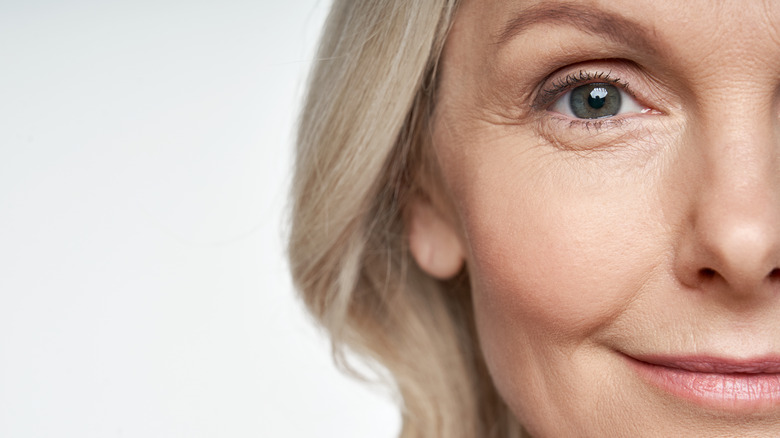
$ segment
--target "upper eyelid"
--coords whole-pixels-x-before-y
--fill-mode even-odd
[[[593,71],[580,70],[576,73],[569,73],[562,78],[558,77],[552,81],[551,92],[560,92],[565,89],[567,90],[573,87],[593,82],[601,82],[613,84],[622,84],[621,78],[614,78],[611,70],[606,72],[602,71],[593,72]]]

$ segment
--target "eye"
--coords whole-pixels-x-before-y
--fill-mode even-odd
[[[571,89],[554,102],[550,109],[568,116],[580,119],[594,119],[610,117],[625,113],[642,113],[647,110],[637,103],[630,95],[620,88],[612,84],[606,83],[589,83]]]

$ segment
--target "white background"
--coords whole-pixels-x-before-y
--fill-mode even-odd
[[[283,254],[284,219],[295,112],[328,2],[313,0],[126,0],[22,1],[0,0],[0,437],[393,437],[399,430],[398,414],[388,400],[335,372],[325,336],[312,325],[292,291]]]

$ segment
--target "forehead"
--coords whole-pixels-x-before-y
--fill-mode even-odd
[[[532,1],[502,0],[464,0],[460,7],[451,36],[452,40],[466,33],[472,43],[481,45],[484,56],[499,52],[524,37],[564,31],[569,28],[644,52],[656,51],[667,56],[695,56],[702,57],[724,50],[744,51],[757,45],[776,50],[780,43],[780,0],[749,1],[737,0],[716,1],[710,0],[658,0],[643,2],[634,0]]]

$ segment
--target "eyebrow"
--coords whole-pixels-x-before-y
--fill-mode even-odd
[[[496,39],[497,44],[501,45],[518,36],[533,26],[544,24],[550,24],[562,26],[571,26],[583,32],[605,38],[611,41],[644,51],[652,53],[656,51],[651,41],[652,32],[640,24],[621,16],[595,8],[568,3],[551,4],[547,2],[543,2],[522,10],[506,23]]]

